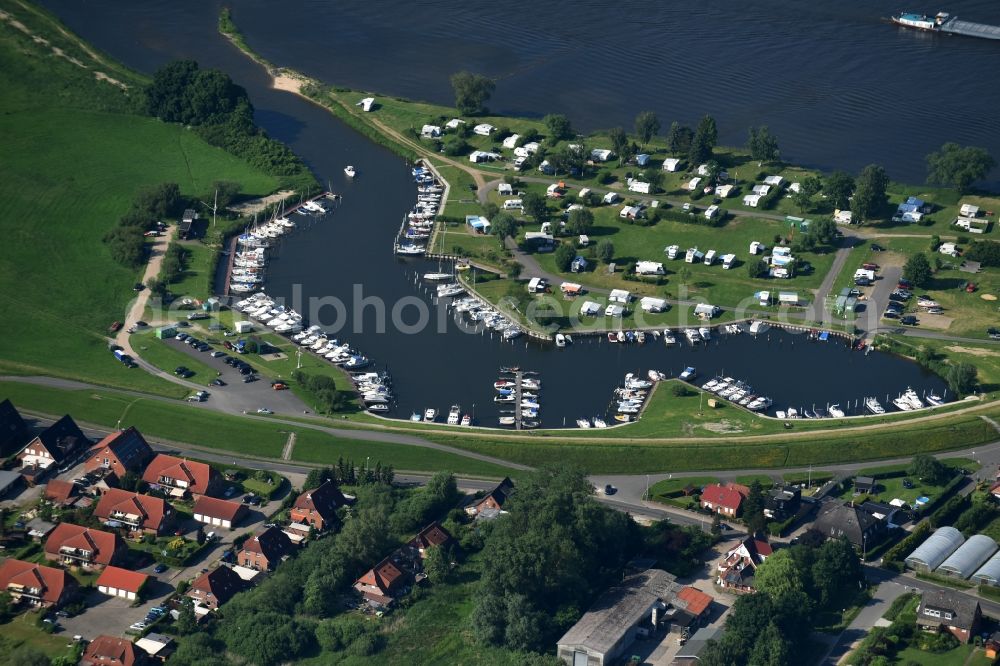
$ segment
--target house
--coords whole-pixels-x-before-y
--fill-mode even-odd
[[[886,523],[872,515],[860,507],[847,503],[842,503],[835,501],[829,501],[822,507],[813,527],[831,539],[847,538],[855,547],[864,550],[881,542],[886,534]]]
[[[111,527],[124,527],[133,533],[164,534],[172,526],[174,518],[173,508],[163,499],[112,488],[102,494],[94,511],[95,516]]]
[[[632,297],[629,291],[618,289],[612,289],[608,297],[608,301],[612,303],[619,303],[625,305],[629,303]]]
[[[749,207],[755,208],[758,207],[761,197],[760,195],[754,194],[745,195],[743,199],[743,205]]]
[[[421,133],[422,138],[436,138],[441,136],[442,130],[440,126],[426,124],[422,126]]]
[[[856,493],[875,493],[877,486],[877,482],[873,477],[867,476],[857,476],[854,480],[854,488]]]
[[[454,541],[449,532],[442,527],[437,521],[435,521],[421,530],[413,539],[408,542],[408,546],[418,552],[421,558],[426,557],[428,549],[432,547],[447,547]]]
[[[606,162],[610,160],[614,155],[613,151],[606,149],[593,149],[590,154],[591,160],[595,162]]]
[[[671,666],[699,666],[704,654],[710,643],[718,643],[725,632],[724,626],[707,626],[699,629],[678,649],[674,659],[670,662]]]
[[[727,589],[738,591],[753,591],[753,578],[757,567],[767,559],[773,552],[772,547],[767,543],[748,536],[736,546],[727,552],[725,556],[717,566],[717,584]]]
[[[617,193],[613,192],[609,192],[604,195],[602,201],[606,204],[611,205],[618,201],[619,197]]]
[[[666,311],[669,307],[665,299],[647,296],[640,299],[640,307],[644,312],[653,313],[658,313]]]
[[[128,639],[106,635],[99,635],[87,645],[80,662],[80,666],[147,666],[150,662],[148,656],[142,649]]]
[[[21,487],[24,481],[24,477],[18,472],[7,470],[0,470],[0,498],[7,496],[7,494]]]
[[[78,486],[74,483],[56,479],[52,479],[47,482],[43,495],[44,499],[56,506],[63,507],[70,507],[76,504],[79,499],[78,492]]]
[[[31,606],[50,608],[57,608],[71,599],[79,588],[76,580],[65,570],[9,558],[0,563],[0,591],[6,591],[15,603],[24,603]]]
[[[336,513],[337,509],[347,504],[347,500],[334,482],[328,480],[315,489],[300,494],[290,510],[290,520],[294,523],[304,524],[320,532],[334,527],[338,522]]]
[[[120,561],[127,551],[127,547],[119,535],[109,532],[93,529],[70,523],[59,523],[49,535],[45,543],[44,550],[46,559],[59,562],[65,566],[78,566],[85,569],[98,570]]]
[[[934,632],[946,631],[963,643],[969,643],[972,636],[978,633],[982,618],[980,604],[976,599],[960,592],[937,588],[924,590],[917,608],[917,625],[925,631]]]
[[[497,129],[490,124],[486,123],[480,123],[473,128],[473,132],[478,135],[483,136],[488,136]]]
[[[571,272],[576,273],[582,272],[586,271],[589,265],[587,261],[583,256],[577,255],[571,263]]]
[[[677,158],[667,158],[663,161],[662,170],[669,172],[677,172],[685,165],[684,160]]]
[[[664,275],[665,271],[662,262],[644,261],[638,261],[635,266],[635,273],[639,275]]]
[[[608,590],[598,598],[589,610],[557,642],[557,657],[569,666],[610,666],[620,662],[636,638],[648,636],[656,631],[664,611],[676,600],[680,587],[671,573],[658,569],[649,569],[643,572],[626,578],[621,584]]]
[[[367,97],[356,103],[356,106],[360,106],[364,112],[371,112],[374,108],[375,102],[375,98],[371,97]]]
[[[700,626],[707,618],[713,600],[711,596],[693,587],[687,586],[678,591],[676,598],[671,604],[679,611],[672,619],[674,623],[682,627]]]
[[[157,454],[147,466],[142,476],[143,481],[167,491],[171,496],[182,497],[188,494],[195,495],[213,495],[217,491],[221,480],[217,472],[206,463],[188,460],[164,454]]]
[[[175,648],[173,639],[166,635],[155,633],[149,633],[135,641],[135,646],[141,649],[152,659],[158,663],[162,663],[166,661],[174,651]]]
[[[134,601],[140,597],[143,588],[149,579],[149,575],[114,566],[107,566],[97,580],[96,585],[99,591],[110,596],[115,596]]]
[[[728,484],[724,486],[719,484],[709,484],[703,488],[701,496],[701,507],[718,514],[729,517],[735,517],[739,515],[744,498],[749,494],[749,489],[739,484]]]
[[[361,593],[365,600],[374,607],[383,608],[391,606],[397,593],[403,588],[407,578],[402,569],[392,561],[392,555],[384,559],[357,579],[353,587]]]
[[[248,512],[246,505],[236,502],[204,496],[199,496],[195,502],[193,509],[193,516],[195,520],[210,526],[232,529],[245,517]]]
[[[56,525],[50,522],[44,520],[39,517],[35,517],[26,523],[25,528],[29,537],[37,543],[41,543],[47,536],[55,530]]]
[[[50,470],[74,461],[91,443],[70,416],[66,415],[32,439],[18,455],[22,467],[21,472],[32,486]]]
[[[201,575],[191,583],[186,595],[194,601],[196,613],[203,615],[208,612],[216,610],[227,602],[234,596],[245,589],[244,581],[228,567],[220,566]]]
[[[0,404],[0,457],[5,457],[17,451],[29,439],[29,430],[25,422],[12,402],[8,399],[4,399]]]
[[[281,560],[292,552],[293,544],[287,535],[278,528],[273,526],[265,529],[245,541],[242,548],[237,557],[237,562],[241,566],[259,571],[272,571]]]
[[[801,489],[791,486],[785,486],[772,489],[766,494],[763,513],[767,518],[778,521],[783,521],[796,515],[801,505]]]
[[[107,436],[90,449],[84,468],[89,472],[104,470],[111,470],[120,480],[128,471],[139,475],[154,456],[154,452],[138,430],[133,427],[118,431]]]
[[[453,118],[447,122],[445,126],[449,129],[457,129],[461,125],[466,123],[463,119]]]
[[[969,204],[962,204],[960,208],[959,214],[963,217],[969,218],[973,218],[978,217],[980,211],[979,207]]]
[[[477,517],[490,518],[494,517],[504,512],[503,507],[515,490],[513,483],[509,477],[505,477],[500,483],[483,496],[484,497],[476,501],[465,508],[466,513]]]

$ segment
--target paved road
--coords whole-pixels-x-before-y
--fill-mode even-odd
[[[818,663],[822,666],[836,666],[841,659],[851,650],[854,643],[862,639],[870,631],[889,608],[894,600],[907,591],[907,586],[891,580],[880,582],[871,599],[844,631],[841,632],[826,654]]]

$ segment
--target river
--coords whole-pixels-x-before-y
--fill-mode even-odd
[[[224,70],[249,91],[260,124],[273,136],[287,143],[333,190],[344,194],[342,205],[326,221],[285,239],[269,270],[268,293],[288,298],[336,297],[351,304],[357,288],[391,306],[405,299],[427,299],[414,284],[413,273],[436,269],[436,264],[403,261],[391,255],[391,240],[403,215],[415,201],[415,189],[408,169],[399,158],[352,132],[323,110],[298,97],[271,89],[267,75],[215,33],[218,4],[194,2],[119,3],[106,0],[48,0],[44,3],[84,38],[130,66],[148,72],[174,58],[187,57]],[[392,415],[404,417],[431,406],[443,412],[456,402],[486,425],[495,424],[492,384],[501,365],[517,365],[540,372],[543,384],[542,425],[554,427],[605,412],[615,387],[627,372],[642,372],[653,367],[675,377],[686,365],[696,366],[701,377],[722,373],[752,382],[758,392],[774,398],[776,408],[852,404],[867,395],[894,396],[907,387],[943,392],[943,382],[911,363],[889,355],[852,353],[842,342],[808,343],[804,337],[776,331],[755,340],[748,336],[728,337],[698,348],[666,349],[661,343],[635,347],[583,339],[564,351],[519,341],[511,344],[463,333],[451,322],[439,333],[433,325],[409,335],[396,330],[374,333],[375,307],[365,310],[363,334],[341,334],[392,374],[399,399]],[[403,92],[416,78],[433,77],[431,63],[439,59],[458,63],[470,53],[463,39],[448,50],[441,27],[428,18],[421,58],[412,58],[393,84],[382,69],[386,61],[403,57],[387,44],[411,48],[401,34],[375,38],[376,32],[389,29],[353,6],[339,22],[324,2],[283,9],[278,15],[261,3],[240,4],[233,13],[253,44],[271,59],[335,81]],[[535,91],[516,104],[510,93],[498,89],[497,108],[538,113],[555,108],[543,100],[547,94],[572,107],[580,103],[533,78],[542,75],[527,68],[517,86]],[[606,80],[581,64],[576,85],[598,97]],[[585,25],[603,15],[568,4],[577,38],[584,39]],[[661,70],[676,66],[659,56],[669,43],[651,43],[647,52]],[[476,30],[482,30],[483,12],[493,17],[488,5],[478,3],[467,11]],[[351,80],[330,64],[345,50],[351,53]],[[821,103],[798,118],[805,125],[823,127]],[[399,6],[396,26],[408,26],[416,6]],[[356,165],[361,176],[349,182],[342,170],[345,163]],[[909,39],[882,25],[885,40]],[[470,57],[466,66],[491,73],[479,59]],[[974,54],[978,47],[956,41],[958,51]],[[628,19],[633,28],[647,35],[646,22]],[[525,18],[512,11],[505,24],[515,26]],[[876,153],[878,142],[851,141]],[[445,5],[429,5],[427,11],[448,14]],[[761,111],[773,127],[778,127],[777,117]],[[443,94],[428,84],[426,97]],[[828,158],[814,145],[816,162]],[[998,140],[987,132],[970,138]],[[613,113],[633,113],[623,103]],[[365,49],[374,57],[361,65]],[[575,71],[564,63],[563,77]]]

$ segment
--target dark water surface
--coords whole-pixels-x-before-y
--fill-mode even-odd
[[[313,2],[277,8],[263,3],[238,3],[234,14],[254,45],[269,58],[333,81],[436,99],[447,97],[446,73],[463,66],[497,75],[491,67],[505,61],[511,75],[498,87],[497,107],[512,111],[548,112],[555,102],[576,110],[577,123],[609,124],[602,118],[631,117],[634,110],[616,98],[662,100],[661,116],[697,114],[698,103],[712,107],[711,96],[689,95],[690,105],[672,88],[681,79],[737,110],[732,98],[756,92],[757,102],[744,108],[751,122],[768,122],[777,129],[782,117],[813,142],[797,148],[812,161],[846,167],[826,150],[847,141],[830,135],[838,125],[829,115],[839,98],[828,91],[846,67],[873,86],[907,77],[885,69],[870,53],[860,53],[861,64],[844,64],[863,49],[858,37],[876,31],[886,53],[911,52],[917,69],[933,57],[995,60],[998,49],[986,50],[978,42],[949,40],[948,47],[864,21],[871,11],[830,14],[826,29],[840,33],[809,46],[803,31],[823,14],[804,6],[800,35],[785,21],[773,25],[749,15],[737,53],[720,34],[714,10],[694,8],[695,14],[617,3],[615,11],[574,4],[558,11],[534,5],[471,3],[458,12],[441,3],[372,3],[368,6]],[[390,254],[392,236],[416,195],[406,164],[348,129],[323,110],[295,96],[270,89],[267,76],[216,34],[217,3],[45,0],[45,4],[81,35],[126,64],[147,72],[172,59],[185,56],[224,70],[249,91],[262,127],[287,144],[345,199],[334,216],[283,241],[269,272],[268,294],[289,298],[335,296],[350,304],[357,287],[391,305],[406,297],[423,296],[413,284],[414,271],[437,270],[426,262],[403,262]],[[395,414],[403,417],[430,406],[442,411],[457,402],[487,425],[495,423],[492,384],[501,365],[518,365],[542,372],[542,424],[552,426],[603,413],[623,374],[655,368],[675,376],[687,365],[695,365],[703,378],[720,372],[749,381],[775,400],[775,408],[847,403],[867,395],[894,396],[907,387],[943,392],[943,382],[905,361],[876,352],[866,357],[836,342],[810,343],[800,336],[774,331],[761,338],[729,337],[700,348],[666,349],[661,343],[637,347],[582,340],[564,351],[464,334],[452,323],[440,334],[431,326],[418,334],[373,333],[374,313],[370,308],[363,317],[365,334],[341,334],[392,373],[399,398]],[[882,98],[854,88],[846,93],[860,114],[855,119],[871,136],[850,142],[866,149],[858,164],[872,160],[899,109],[878,120]],[[967,109],[934,96],[914,96],[923,112],[951,118],[947,126],[976,143],[999,140],[982,129],[982,118],[961,120]],[[890,143],[902,155],[913,147],[900,130]],[[349,183],[341,169],[350,162],[362,176]],[[995,110],[995,87],[976,108]],[[623,44],[645,44],[637,55],[626,55]],[[963,69],[942,84],[972,79]],[[928,71],[919,71],[922,91],[929,92]],[[701,24],[707,26],[679,42],[679,35]],[[517,28],[545,19],[549,28]],[[776,65],[759,75],[761,57]],[[718,48],[705,50],[701,40],[712,40]],[[726,124],[721,106],[711,109]],[[465,37],[449,42],[449,30]],[[755,84],[739,83],[757,75]]]

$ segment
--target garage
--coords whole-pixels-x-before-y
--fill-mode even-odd
[[[108,565],[96,582],[97,589],[101,593],[133,601],[138,598],[149,577],[148,575]]]
[[[230,529],[239,524],[247,512],[246,506],[240,503],[202,496],[197,499],[193,508],[193,516],[195,520],[209,526]]]

